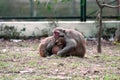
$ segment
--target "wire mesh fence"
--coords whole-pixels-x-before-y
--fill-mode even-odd
[[[49,19],[58,19],[75,20],[80,20],[81,16],[81,4],[82,6],[81,1],[83,0],[0,0],[0,19],[3,20],[12,19],[33,20],[46,19],[44,20]],[[95,0],[86,0],[86,18],[89,19],[95,19],[96,16],[98,11],[98,7]],[[109,8],[104,8],[103,12],[103,16],[104,18],[119,19],[120,15],[120,8],[113,9]],[[111,5],[117,5],[118,3],[116,1],[112,0],[106,0],[106,4],[107,3]]]

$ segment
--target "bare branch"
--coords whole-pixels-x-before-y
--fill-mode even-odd
[[[47,7],[50,1],[51,0],[47,0],[46,7]]]
[[[97,0],[96,0],[96,4],[97,3],[99,7],[102,7],[99,1]]]
[[[105,7],[112,8],[116,8],[120,7],[120,4],[116,6],[109,5],[104,3],[100,4],[101,3],[97,0],[96,0],[96,4],[97,3],[99,7]]]
[[[120,4],[116,6],[109,5],[107,4],[102,4],[102,6],[110,8],[116,8],[120,7]]]

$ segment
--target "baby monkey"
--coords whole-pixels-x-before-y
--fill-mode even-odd
[[[52,49],[52,53],[55,54],[57,54],[58,51],[62,49],[66,46],[66,42],[64,36],[60,36],[58,37],[60,38],[56,39],[55,44]]]

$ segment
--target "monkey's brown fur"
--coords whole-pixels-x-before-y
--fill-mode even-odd
[[[66,42],[64,38],[65,37],[59,37],[55,42],[55,44],[52,49],[52,53],[54,54],[58,54],[56,53],[63,48],[64,48],[65,44],[66,46]]]
[[[79,32],[75,30],[71,29],[57,28],[53,30],[60,33],[58,34],[64,34],[65,37],[66,35],[65,40],[67,40],[66,39],[70,41],[66,41],[66,42],[66,46],[62,49],[60,51],[60,55],[63,56],[73,56],[84,57],[86,52],[86,46],[85,48],[86,44],[86,43],[83,35]],[[69,40],[72,39],[77,43],[75,44],[74,42],[71,44],[67,44],[68,43],[72,42]],[[74,47],[69,47],[72,45],[76,45],[76,47],[72,48]]]
[[[39,45],[39,53],[41,57],[45,57],[49,55],[48,54],[46,50],[47,45],[50,43],[55,41],[54,37],[52,36],[48,37],[47,37],[43,39],[42,39]]]
[[[45,57],[49,55],[48,54],[46,50],[47,45],[50,43],[55,43],[55,44],[52,49],[52,54],[57,54],[57,52],[63,48],[66,44],[65,39],[63,37],[59,37],[56,41],[53,36],[49,36],[51,37],[47,37],[43,39],[42,39],[39,45],[39,53],[41,57]]]

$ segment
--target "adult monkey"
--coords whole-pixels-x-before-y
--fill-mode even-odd
[[[75,30],[71,29],[66,29],[59,27],[55,28],[53,31],[53,35],[55,38],[56,39],[60,36],[64,36],[64,37],[66,41],[66,46],[62,49],[57,52],[57,55],[60,56],[78,56],[83,58],[85,54],[86,50],[85,45],[85,40],[83,35],[79,32]],[[48,48],[47,46],[48,49],[54,45],[49,44]]]

